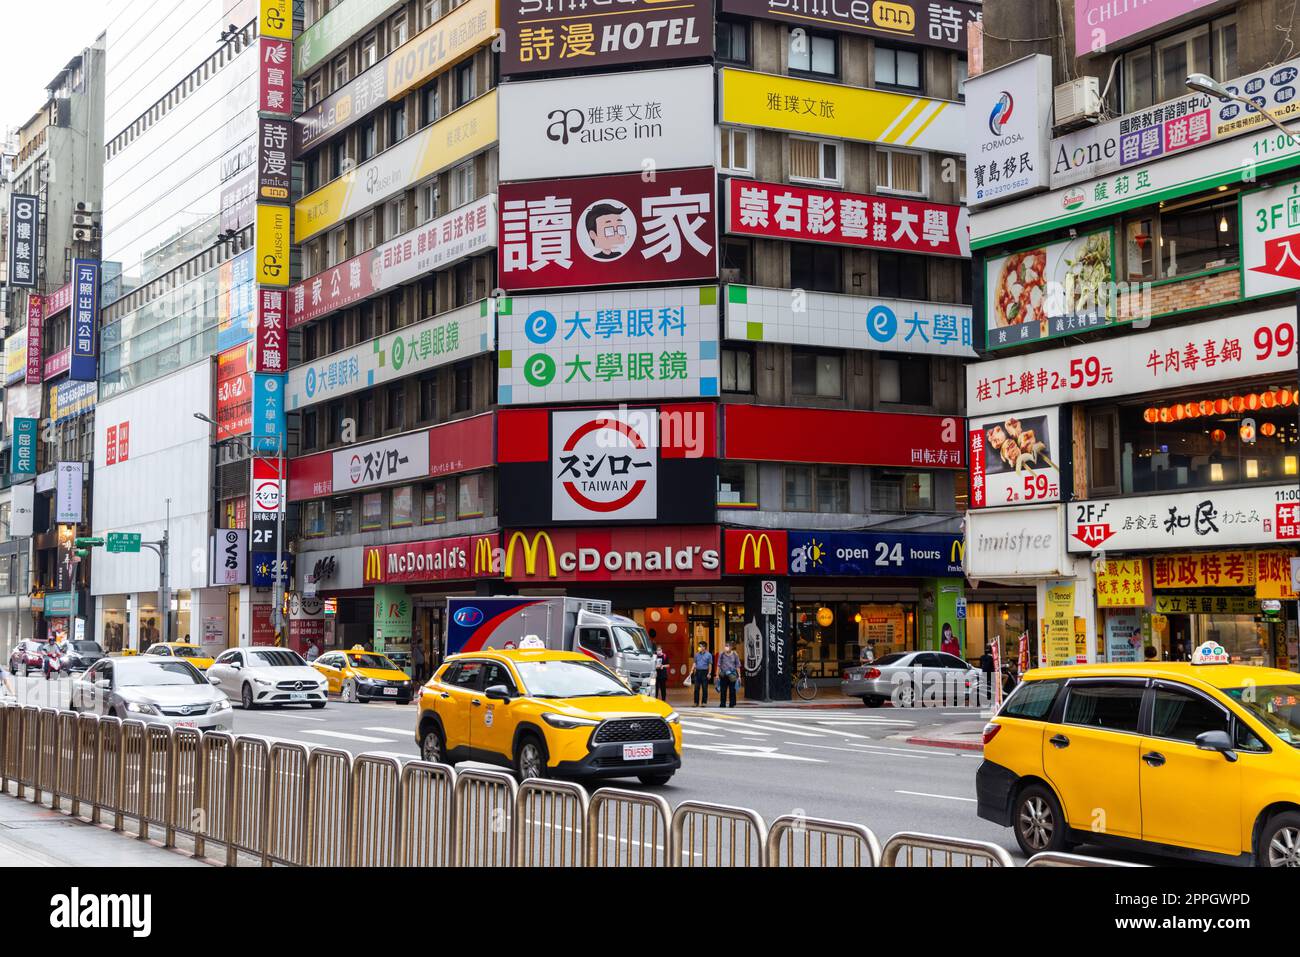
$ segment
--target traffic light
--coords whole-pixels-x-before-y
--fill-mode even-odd
[[[90,548],[104,546],[104,539],[101,537],[79,537],[74,540],[75,554],[78,558],[83,559],[88,558],[90,553]]]

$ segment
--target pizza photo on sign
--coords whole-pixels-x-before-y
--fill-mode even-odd
[[[552,512],[555,519],[654,519],[657,513],[657,481],[658,465],[657,414],[629,410],[555,413],[552,420]]]
[[[1012,326],[1035,320],[1040,323],[1042,334],[1047,335],[1047,323],[1045,310],[1046,249],[1041,247],[1009,255],[1003,263],[995,286],[994,316],[997,327]]]

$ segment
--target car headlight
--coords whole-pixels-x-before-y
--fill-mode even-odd
[[[680,713],[673,711],[665,717],[665,721],[670,724],[680,724]]]
[[[152,705],[134,702],[128,702],[127,707],[128,712],[151,715],[155,715],[159,713],[157,709]]]
[[[255,677],[253,680],[258,685],[265,687],[272,687],[272,682]]]
[[[375,683],[375,679],[370,678],[365,676],[357,676],[356,680],[359,684],[363,684],[367,685]]]
[[[326,681],[321,681],[317,686],[316,690],[324,692],[327,690],[328,684]]]
[[[213,704],[208,710],[208,714],[214,714],[226,711],[231,710],[231,703],[227,700],[223,699]]]
[[[601,722],[596,719],[584,718],[555,713],[543,713],[542,717],[544,721],[553,727],[560,729],[570,729],[594,726]]]

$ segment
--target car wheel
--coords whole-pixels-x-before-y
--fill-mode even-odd
[[[877,696],[869,695],[864,695],[861,699],[865,707],[872,708],[879,708],[883,703],[883,699]]]
[[[242,686],[241,695],[241,703],[244,710],[252,711],[255,708],[251,686],[246,683]]]
[[[637,775],[638,780],[644,785],[651,786],[662,786],[667,784],[674,775],[671,773],[661,773],[657,774],[641,774]]]
[[[916,695],[915,688],[908,684],[898,686],[893,693],[893,702],[896,707],[905,708],[912,708],[915,704]]]
[[[321,701],[319,702],[311,702],[311,707],[318,710],[323,709],[326,705],[326,701]]]
[[[1267,867],[1300,867],[1300,812],[1285,812],[1274,816],[1269,820],[1261,834],[1257,859],[1258,866]]]
[[[1053,793],[1043,785],[1030,785],[1022,790],[1016,799],[1011,818],[1016,839],[1023,853],[1028,856],[1047,851],[1057,852],[1068,850],[1067,827],[1059,803]]]
[[[354,681],[349,680],[342,685],[340,697],[343,702],[354,703],[358,700],[357,695],[357,689]]]
[[[442,733],[435,724],[428,728],[421,737],[420,745],[421,759],[426,762],[433,763],[451,764],[447,757],[445,743]]]
[[[515,762],[516,770],[521,780],[535,779],[543,779],[549,776],[544,749],[542,745],[534,735],[528,735],[520,740]]]

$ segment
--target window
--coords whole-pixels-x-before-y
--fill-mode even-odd
[[[453,411],[458,413],[471,411],[473,407],[472,370],[472,363],[467,361],[456,364],[453,370],[454,382]]]
[[[813,73],[825,76],[835,76],[837,72],[837,54],[835,37],[828,35],[810,33],[802,28],[792,28],[788,31],[789,69],[793,72]]]
[[[485,473],[479,472],[459,477],[457,481],[457,519],[466,519],[482,517],[485,513],[484,500]]]
[[[399,384],[388,388],[385,397],[386,401],[385,424],[387,430],[397,430],[403,428],[405,424],[405,404],[404,400],[405,392],[404,387]]]
[[[343,424],[346,417],[346,407],[344,402],[340,401],[332,404],[328,407],[328,425],[327,442],[332,445],[340,443],[342,439]]]
[[[1134,217],[1124,223],[1125,267],[1129,281],[1169,279],[1210,269],[1238,265],[1240,253],[1236,194],[1218,193],[1208,199],[1198,199]]]
[[[410,485],[394,487],[391,491],[391,503],[389,527],[394,528],[408,527],[412,525],[414,520],[413,510],[414,506],[414,487]]]
[[[790,180],[800,180],[837,185],[841,182],[840,165],[840,144],[836,142],[791,136],[789,140],[790,154]]]
[[[374,156],[377,151],[377,123],[372,120],[362,126],[358,132],[358,151],[359,159],[364,162]]]
[[[420,29],[423,30],[433,23],[439,16],[439,12],[440,0],[422,0],[419,13],[419,19]]]
[[[348,57],[344,55],[334,59],[332,74],[333,82],[332,89],[336,91],[343,87],[349,80]]]
[[[849,511],[849,468],[842,466],[819,466],[815,470],[816,489],[815,487],[816,507],[818,512],[845,513]]]
[[[437,78],[422,89],[420,95],[420,127],[422,128],[431,124],[438,118],[439,107],[438,82]]]
[[[459,107],[464,105],[474,98],[475,92],[474,61],[472,60],[457,67],[454,73],[455,106]]]
[[[1199,694],[1171,687],[1157,685],[1153,692],[1152,723],[1151,734],[1155,737],[1194,743],[1198,735],[1210,731],[1230,732],[1230,720],[1226,711]]]
[[[965,97],[965,88],[969,75],[968,61],[966,57],[959,57],[956,62],[956,98],[964,101]]]
[[[370,392],[361,396],[359,400],[358,431],[359,435],[368,436],[375,435],[378,431],[377,405],[374,393]]]
[[[447,522],[447,481],[437,481],[424,487],[422,510],[422,524],[430,524]]]
[[[791,288],[816,291],[831,292],[841,292],[842,262],[842,250],[838,247],[814,244],[791,243],[789,247],[791,264],[790,273]]]
[[[303,533],[305,537],[319,537],[326,535],[326,514],[325,501],[309,501],[304,504],[303,517]]]
[[[1122,101],[1118,106],[1119,112],[1133,112],[1186,94],[1185,77],[1194,72],[1208,73],[1225,81],[1238,75],[1235,17],[1226,17],[1181,31],[1125,53],[1120,63]]]
[[[383,527],[384,519],[384,503],[385,493],[381,491],[366,494],[361,497],[361,510],[360,531],[366,531],[375,530]]]
[[[406,121],[406,113],[404,105],[399,104],[391,109],[389,114],[388,145],[396,144],[405,138],[407,134]]]
[[[877,188],[887,191],[922,195],[926,188],[924,169],[924,159],[923,154],[875,146]]]
[[[753,383],[753,352],[747,349],[723,348],[721,355],[721,390],[726,393],[752,394],[754,390]]]
[[[454,666],[444,678],[444,683],[468,689],[478,690],[482,687],[481,680],[485,665],[484,661],[461,661],[458,666]]]
[[[875,50],[875,84],[882,86],[899,87],[914,90],[921,90],[921,57],[919,52],[876,44]]]
[[[737,462],[725,460],[719,463],[717,501],[718,508],[757,508],[759,503],[758,496],[758,466],[754,463]]]
[[[794,395],[809,397],[840,397],[843,391],[842,360],[839,354],[795,349],[792,353],[791,363],[792,389]]]
[[[746,174],[752,174],[752,160],[750,146],[750,131],[738,128],[721,127],[719,131],[720,143],[719,162],[723,171]]]
[[[341,497],[332,499],[331,510],[333,518],[333,535],[338,536],[351,534],[353,526],[353,514],[352,501],[350,497]]]
[[[449,172],[450,196],[450,208],[455,209],[475,199],[475,180],[474,161],[472,159],[454,168]]]
[[[812,494],[813,482],[812,478],[813,466],[784,466],[783,471],[783,509],[787,511],[811,511],[813,506]]]
[[[1012,694],[1000,712],[1000,716],[1032,720],[1043,720],[1047,718],[1063,683],[1061,680],[1036,680],[1023,682]]]
[[[308,410],[303,413],[301,421],[301,439],[303,450],[308,451],[317,448],[319,442],[318,427],[318,414],[316,410]]]
[[[435,373],[420,377],[419,382],[419,417],[422,422],[428,422],[435,421],[437,417],[437,379]]]
[[[718,19],[715,32],[715,49],[717,59],[734,63],[748,63],[748,29],[745,23]]]
[[[485,690],[498,686],[503,686],[510,695],[516,694],[515,684],[509,672],[504,665],[490,661],[486,666],[483,686]]]
[[[437,213],[438,189],[434,181],[421,187],[418,194],[418,208],[421,224],[432,220]]]
[[[879,471],[872,474],[871,482],[871,508],[873,512],[891,513],[934,512],[933,474],[925,472],[901,472]]]
[[[386,207],[385,238],[391,239],[407,229],[406,202],[406,196],[402,195],[388,203]]]
[[[1119,479],[1117,449],[1119,444],[1118,423],[1118,411],[1114,407],[1087,412],[1088,435],[1089,439],[1087,459],[1089,490],[1090,494],[1107,491],[1117,492]]]
[[[750,243],[746,240],[724,239],[721,244],[721,277],[723,282],[734,283],[745,283],[750,281]]]
[[[377,34],[372,32],[363,39],[361,44],[358,68],[358,73],[363,72],[373,65],[377,60]]]
[[[306,84],[305,89],[305,108],[309,109],[321,100],[323,95],[323,87],[324,71],[317,71]]]
[[[909,405],[927,406],[931,404],[931,380],[932,374],[930,357],[901,354],[883,355],[877,356],[877,396],[881,402]]]
[[[372,249],[377,243],[376,226],[376,214],[372,211],[364,215],[357,220],[356,250],[362,252]]]
[[[407,15],[403,12],[394,16],[389,26],[389,41],[387,49],[391,52],[406,42],[408,35]]]
[[[807,466],[783,466],[783,508],[788,511],[849,512],[849,468],[841,466]]]
[[[928,286],[929,261],[921,255],[886,253],[882,252],[875,255],[877,272],[877,294],[883,297],[916,300],[927,300],[929,291]]]
[[[346,172],[350,165],[347,149],[346,136],[339,138],[331,147],[332,160],[331,167],[333,177],[337,177]]]
[[[1138,730],[1138,721],[1144,690],[1142,684],[1096,683],[1074,683],[1068,689],[1064,720],[1066,724],[1135,734]]]

